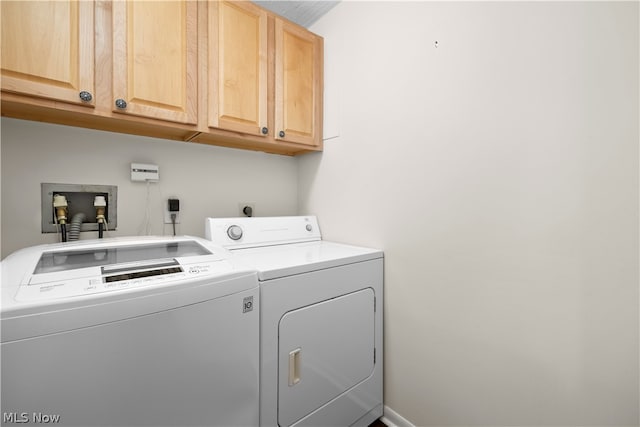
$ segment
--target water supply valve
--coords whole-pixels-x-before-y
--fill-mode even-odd
[[[56,219],[59,224],[65,224],[67,219],[66,214],[67,216],[67,210],[68,204],[65,196],[60,194],[55,194],[53,198],[53,206],[55,210]]]
[[[105,216],[106,200],[104,196],[98,195],[94,197],[94,206],[96,209],[96,219],[99,224],[104,223],[105,221]]]

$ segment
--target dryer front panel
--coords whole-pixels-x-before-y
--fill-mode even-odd
[[[375,295],[373,289],[367,288],[287,312],[281,319],[279,325],[278,369],[278,420],[280,426],[289,426],[351,389],[372,375],[375,363]]]

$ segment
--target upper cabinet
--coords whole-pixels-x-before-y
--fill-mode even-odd
[[[267,103],[268,90],[267,83],[267,57],[268,53],[267,22],[267,12],[251,3],[219,1],[209,3],[208,12],[208,127],[238,131],[259,136],[268,134]]]
[[[321,142],[322,100],[322,70],[323,44],[321,38],[299,27],[281,19],[275,19],[275,114],[276,138],[285,141],[315,146],[319,146]]]
[[[195,125],[197,121],[197,57],[197,2],[191,1],[114,1],[112,5],[113,17],[112,39],[113,43],[113,111],[147,117]]]
[[[1,56],[2,72],[1,86],[3,91],[91,106],[94,104],[94,3],[90,1],[75,1],[0,1],[2,52]]]
[[[235,1],[208,2],[207,84],[208,88],[208,127],[242,132],[247,135],[257,136],[263,139],[247,139],[244,144],[285,151],[320,149],[322,141],[322,87],[323,39],[301,27],[269,14],[252,3]],[[204,133],[195,138],[194,142],[208,142],[218,135]]]
[[[193,142],[227,146],[289,155],[322,150],[322,92],[323,42],[322,38],[247,1],[194,1],[90,0],[12,1],[2,0],[0,4],[2,15],[2,85],[1,112],[5,116]]]

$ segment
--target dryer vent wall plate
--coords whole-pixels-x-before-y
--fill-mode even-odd
[[[159,181],[159,166],[153,164],[131,163],[131,181],[139,182],[143,182],[148,181],[155,182]]]

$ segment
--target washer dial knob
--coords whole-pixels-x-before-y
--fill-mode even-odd
[[[242,237],[243,233],[242,229],[240,226],[236,225],[231,225],[227,230],[227,234],[230,239],[234,240],[238,240]]]

